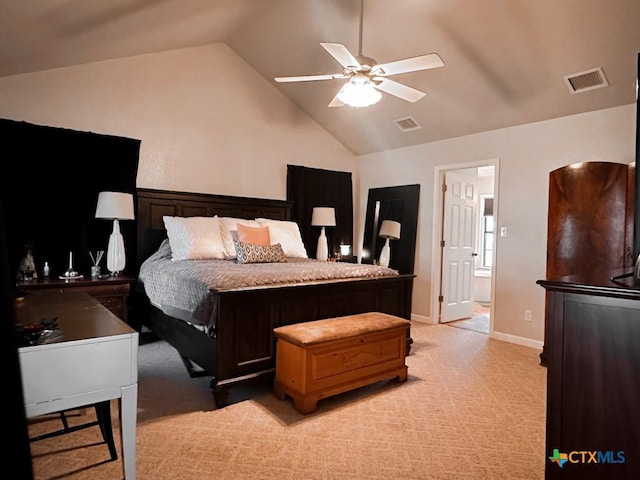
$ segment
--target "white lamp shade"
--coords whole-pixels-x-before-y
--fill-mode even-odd
[[[134,220],[134,211],[133,198],[132,194],[119,192],[105,191],[99,193],[96,210],[95,218],[107,219]]]
[[[390,220],[383,220],[379,233],[379,236],[384,238],[399,239],[401,230],[401,224],[398,222]]]
[[[312,226],[316,226],[331,227],[336,226],[335,213],[335,209],[332,207],[314,207],[312,214],[312,220],[311,222]]]

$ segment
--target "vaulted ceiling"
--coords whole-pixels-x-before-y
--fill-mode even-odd
[[[638,55],[640,51],[640,0],[365,0],[361,46],[359,42],[361,0],[5,0],[0,8],[0,77],[46,69],[223,41],[252,67],[355,154],[363,154],[628,104],[635,102]],[[380,103],[367,108],[327,107],[345,80],[292,83],[275,83],[273,77],[338,73],[342,67],[320,46],[320,42],[343,43],[355,56],[360,46],[363,54],[382,63],[435,52],[444,60],[445,67],[393,76],[393,79],[427,93],[420,101],[410,103],[384,93]],[[608,86],[571,93],[564,77],[590,71],[601,67]],[[394,122],[410,116],[420,128],[404,132]]]

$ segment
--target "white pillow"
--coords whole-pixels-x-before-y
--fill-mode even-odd
[[[238,240],[237,227],[238,223],[253,227],[258,227],[262,226],[256,221],[232,217],[220,217],[220,230],[224,252],[224,259],[236,259],[236,250],[233,240]]]
[[[224,259],[224,247],[220,231],[220,222],[218,216],[210,217],[185,217],[163,216],[163,220],[168,237],[172,252],[172,260],[207,259]]]
[[[308,257],[297,222],[259,218],[255,219],[260,225],[269,227],[270,241],[272,245],[280,243],[284,251],[286,256],[290,257],[307,258]]]

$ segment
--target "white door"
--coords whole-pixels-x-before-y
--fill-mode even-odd
[[[441,311],[440,322],[446,322],[471,317],[473,313],[473,293],[472,286],[475,260],[476,230],[477,178],[454,171],[447,171],[445,175],[445,183],[443,187],[444,206],[442,256],[441,301]]]

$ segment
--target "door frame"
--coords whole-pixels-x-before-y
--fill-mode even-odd
[[[434,167],[433,212],[431,285],[431,323],[440,324],[440,305],[439,298],[441,289],[442,269],[442,257],[441,242],[442,236],[444,208],[442,190],[441,186],[444,182],[446,171],[458,170],[488,166],[494,166],[494,224],[498,226],[499,202],[499,171],[500,157],[486,160],[456,164],[440,165]],[[495,289],[498,272],[497,266],[498,246],[497,235],[494,242],[494,255],[491,282],[491,309],[489,334],[493,336],[495,311]]]

